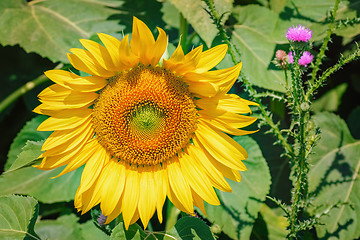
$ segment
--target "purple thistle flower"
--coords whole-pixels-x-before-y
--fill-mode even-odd
[[[288,28],[286,35],[286,38],[290,41],[308,42],[312,37],[312,31],[304,26],[300,25],[296,26],[298,27],[295,26]]]
[[[304,51],[302,55],[299,60],[299,65],[305,66],[305,67],[310,63],[312,62],[314,56],[308,51]],[[288,55],[289,59],[288,61],[289,63],[293,63],[294,61],[293,53],[291,52],[289,52]]]
[[[299,65],[302,65],[306,67],[308,64],[312,62],[314,56],[308,51],[304,51],[302,56],[300,57],[299,61]]]

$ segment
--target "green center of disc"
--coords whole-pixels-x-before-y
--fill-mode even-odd
[[[131,118],[131,124],[133,128],[137,133],[142,135],[142,137],[144,137],[148,138],[156,136],[161,127],[164,122],[164,114],[156,107],[149,105],[146,105],[138,107],[134,110],[132,117]]]

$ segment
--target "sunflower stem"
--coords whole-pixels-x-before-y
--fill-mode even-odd
[[[49,80],[43,73],[42,75],[41,75],[33,80],[28,82],[13,92],[3,100],[0,103],[0,114],[14,102],[19,98],[36,87],[36,86],[40,85]],[[62,67],[63,65],[64,64],[60,64],[56,66],[55,69],[58,69]]]
[[[184,17],[183,14],[180,13],[180,24],[179,35],[180,43],[182,47],[185,54],[188,52],[188,44],[187,40],[188,36],[188,25],[187,21]]]

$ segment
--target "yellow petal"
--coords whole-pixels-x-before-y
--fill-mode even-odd
[[[98,93],[88,92],[84,92],[72,91],[68,89],[64,88],[57,84],[55,84],[43,90],[39,95],[39,101],[47,105],[54,106],[54,109],[56,109],[56,106],[60,106],[68,108],[80,108],[88,105],[92,103],[98,97]]]
[[[105,149],[100,145],[92,150],[92,156],[88,161],[86,164],[82,173],[79,194],[81,194],[89,189],[94,183],[98,178],[104,166],[109,160],[110,159]]]
[[[226,192],[231,192],[232,190],[230,186],[226,180],[225,180],[223,175],[221,169],[216,168],[214,163],[218,163],[217,162],[211,155],[207,154],[207,152],[203,150],[198,147],[199,145],[195,138],[193,140],[195,145],[193,145],[189,144],[188,148],[186,150],[190,156],[192,156],[198,158],[198,163],[199,161],[202,165],[205,173],[206,173],[212,184],[214,186],[220,190]]]
[[[143,64],[150,64],[154,66],[157,65],[164,53],[167,47],[167,37],[165,32],[161,28],[157,28],[159,32],[159,35],[154,45],[150,50],[147,57],[149,60],[149,62]]]
[[[114,75],[116,73],[108,71],[101,67],[99,63],[93,63],[97,61],[91,59],[91,57],[87,54],[86,54],[85,50],[81,51],[83,49],[77,49],[76,51],[74,47],[71,51],[77,54],[73,54],[69,53],[67,55],[70,62],[74,68],[83,72],[93,75],[101,77],[110,77]]]
[[[232,192],[232,190],[230,186],[226,181],[224,178],[225,177],[231,180],[235,181],[240,182],[241,178],[240,174],[239,172],[228,167],[213,158],[199,142],[195,139],[193,139],[195,145],[199,147],[197,151],[198,151],[197,155],[201,159],[203,164],[207,169],[210,173],[214,173],[213,174],[209,174],[209,177],[216,176],[219,172],[221,175],[221,177],[216,177],[218,178],[214,179],[215,183],[214,186],[220,190],[226,192]],[[220,184],[221,188],[219,188],[216,184],[215,186],[216,183]],[[211,167],[211,171],[207,168]],[[226,184],[225,184],[221,181],[225,181]]]
[[[200,108],[206,110],[219,109],[224,110],[230,112],[244,114],[249,113],[252,111],[251,110],[248,103],[249,102],[251,101],[246,101],[238,96],[234,94],[220,94],[210,98],[203,98],[195,100],[196,105]]]
[[[201,117],[203,121],[216,128],[222,131],[232,135],[243,135],[250,134],[255,132],[257,131],[252,131],[240,130],[237,128],[242,128],[247,126],[253,123],[257,118],[241,115],[234,113],[229,112],[222,110],[213,110],[209,111],[203,110],[201,110],[198,112]]]
[[[81,77],[75,74],[68,71],[60,70],[49,70],[44,73],[47,77],[56,83],[62,86],[76,91],[89,92],[94,92],[99,90],[106,86],[107,82],[105,78],[94,76]]]
[[[244,171],[247,169],[241,160],[247,159],[247,154],[246,150],[242,147],[234,140],[225,134],[219,131],[213,129],[204,123],[199,120],[198,127],[195,133],[195,137],[202,145],[216,160],[233,169]]]
[[[212,69],[213,68],[224,58],[228,48],[227,44],[222,44],[214,47],[206,51],[202,52],[200,58],[199,63],[198,63],[196,68],[196,72],[199,73],[205,72]]]
[[[179,43],[176,49],[169,59],[166,62],[175,64],[180,62],[184,61],[185,57],[182,47],[180,44],[180,40]]]
[[[112,221],[117,217],[119,216],[122,210],[122,204],[124,195],[122,195],[119,201],[115,207],[112,213],[108,215],[106,220],[105,224],[109,224]]]
[[[102,33],[98,33],[98,36],[101,41],[104,45],[108,52],[111,58],[114,65],[114,67],[118,67],[121,65],[120,62],[121,56],[119,51],[120,45],[120,41],[116,38],[110,35]]]
[[[73,129],[83,124],[91,117],[90,113],[87,117],[79,117],[77,116],[65,119],[57,118],[50,117],[40,124],[38,128],[36,129],[39,131],[49,131],[62,130]]]
[[[219,89],[218,88],[215,84],[208,82],[192,82],[186,81],[186,79],[183,80],[188,84],[188,90],[198,96],[203,97],[210,97],[214,96],[218,93]]]
[[[121,67],[122,65],[121,71],[122,69],[126,70],[131,67],[138,65],[139,61],[139,57],[134,54],[131,49],[129,43],[129,35],[126,35],[121,42],[119,47],[119,51],[121,58]]]
[[[133,216],[138,206],[140,182],[140,179],[138,171],[135,167],[130,167],[126,169],[126,185],[124,191],[124,195],[122,205],[123,218],[125,227],[128,228],[128,227]]]
[[[99,178],[99,182],[102,181],[101,190],[101,202],[100,206],[102,211],[104,215],[110,215],[114,210],[120,199],[122,195],[125,184],[125,167],[124,165],[113,160],[110,160],[104,168]]]
[[[174,195],[182,205],[185,209],[187,213],[193,213],[193,201],[191,193],[191,190],[187,180],[184,176],[183,174],[179,163],[178,160],[173,160],[172,162],[167,165],[167,169],[169,181],[169,187],[174,194]],[[176,207],[176,202],[173,202],[175,205]]]
[[[91,125],[91,118],[88,118],[86,122],[82,125],[75,129],[66,130],[58,131],[53,132],[44,143],[41,150],[46,152],[42,156],[48,156],[70,151],[86,140],[88,136],[92,137],[94,135],[94,131]]]
[[[163,219],[162,215],[162,211],[163,207],[166,197],[168,182],[167,171],[161,166],[157,166],[154,172],[154,181],[156,189],[156,195],[157,195],[156,200],[156,204],[158,219],[161,224]]]
[[[68,147],[67,149],[65,144],[65,149],[60,147],[61,151],[56,148],[55,147],[51,154],[47,152],[43,153],[41,157],[44,157],[41,163],[38,167],[40,169],[47,170],[59,167],[69,163],[79,154],[84,146],[87,142],[93,135],[93,129],[89,129],[89,131],[82,133],[79,138],[83,141],[79,141],[73,146]]]
[[[196,48],[186,55],[184,57],[183,61],[179,62],[176,62],[166,63],[169,68],[170,69],[175,72],[179,75],[183,76],[184,75],[187,73],[195,70],[198,63],[199,62],[202,50],[202,46]]]
[[[203,199],[193,190],[192,189],[192,194],[194,201],[194,205],[197,207],[206,215],[206,212]]]
[[[74,156],[60,174],[55,177],[57,177],[61,176],[78,168],[85,164],[91,158],[93,153],[92,150],[97,148],[99,144],[97,140],[95,139],[91,139],[86,143],[79,153]]]
[[[145,230],[149,221],[153,215],[155,211],[156,206],[157,194],[155,191],[155,187],[154,176],[152,169],[149,167],[144,167],[140,175],[141,175],[140,182],[141,190],[139,196],[138,211],[142,222]]]
[[[203,168],[196,157],[188,155],[187,152],[179,155],[179,160],[182,172],[182,173],[189,183],[190,187],[203,199],[207,202],[213,205],[219,205],[220,203],[212,186],[209,179],[205,173]]]
[[[93,57],[101,66],[103,68],[108,71],[116,71],[114,64],[110,55],[106,48],[98,43],[95,42],[90,40],[84,39],[80,39],[81,44],[84,46]]]
[[[150,63],[147,55],[147,51],[153,47],[155,43],[155,41],[152,33],[145,23],[135,17],[133,17],[133,25],[131,41],[130,43],[133,53],[139,57],[141,62],[146,65]]]
[[[61,110],[54,110],[48,109],[52,107],[45,104],[40,104],[38,107],[33,110],[33,111],[38,113],[41,114],[48,115],[55,118],[64,118],[76,116],[80,117],[85,115],[85,113],[91,112],[94,110],[87,108],[89,107],[76,108],[72,108]]]

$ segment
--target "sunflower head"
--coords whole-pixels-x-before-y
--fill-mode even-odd
[[[82,77],[71,72],[62,70],[51,70],[44,73],[55,83],[38,95],[41,102],[34,112],[51,116],[39,126],[38,131],[54,131],[43,145],[42,163],[37,168],[47,170],[67,165],[59,175],[72,171],[85,164],[80,184],[75,197],[75,206],[84,213],[99,203],[107,224],[122,213],[126,228],[140,218],[145,228],[156,210],[160,223],[162,219],[162,207],[167,196],[179,210],[192,214],[194,205],[205,212],[203,201],[216,205],[220,204],[213,187],[229,192],[231,189],[225,178],[241,181],[240,171],[247,170],[242,161],[248,157],[246,151],[228,135],[243,135],[252,133],[241,129],[253,123],[256,119],[247,115],[250,111],[249,105],[257,105],[228,92],[239,75],[241,64],[226,69],[210,71],[223,59],[227,50],[227,45],[219,45],[204,52],[201,45],[185,55],[180,44],[170,58],[159,62],[167,47],[167,36],[162,29],[158,28],[159,35],[155,41],[152,33],[142,21],[134,17],[131,41],[127,34],[121,41],[109,35],[98,34],[102,44],[87,40],[80,40],[85,49],[71,49],[68,57],[73,67],[90,75]]]

